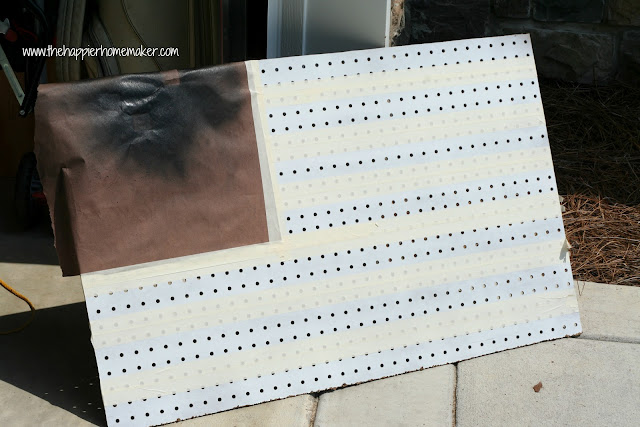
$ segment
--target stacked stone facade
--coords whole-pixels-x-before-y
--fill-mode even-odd
[[[608,84],[619,80],[634,85],[640,85],[640,0],[404,0],[404,31],[397,34],[395,44],[419,43],[518,33],[530,33],[539,74],[544,77],[590,84]]]

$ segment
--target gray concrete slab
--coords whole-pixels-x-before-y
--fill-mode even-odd
[[[446,365],[421,371],[401,375],[354,386],[322,394],[319,399],[315,422],[315,427],[345,426],[453,426],[453,414],[455,406],[455,365]]]
[[[73,303],[84,302],[84,296],[79,276],[62,278],[60,266],[54,265],[4,262],[0,261],[0,278],[17,291],[30,299],[37,309],[43,309]],[[22,301],[0,288],[0,316],[3,316],[28,311],[29,307]],[[0,323],[0,330],[8,329]]]
[[[608,342],[568,338],[507,351],[459,363],[456,413],[458,426],[538,426],[559,425],[637,426],[640,419],[640,344]],[[537,394],[532,387],[540,382],[543,386]]]
[[[37,309],[52,307],[84,301],[82,289],[79,277],[63,278],[61,272],[54,246],[53,234],[45,213],[39,224],[31,229],[24,231],[18,230],[14,216],[13,207],[13,180],[4,178],[0,182],[0,251],[0,278],[16,290],[29,298]],[[28,306],[23,302],[0,288],[0,317],[28,310]],[[4,324],[0,323],[0,331],[7,329]]]
[[[0,336],[0,426],[58,425],[62,426],[93,425],[106,425],[94,353],[90,343],[90,334],[85,303],[76,303],[38,310],[34,322],[22,332]],[[0,325],[14,325],[25,318],[24,313],[0,317]]]
[[[620,286],[587,282],[576,282],[583,332],[580,338],[589,339],[640,343],[640,287]]]
[[[222,426],[263,427],[308,427],[313,425],[317,402],[315,397],[308,395],[302,395],[285,399],[233,410],[170,424],[171,426],[188,427]]]
[[[90,343],[90,333],[81,284],[78,277],[62,278],[53,243],[53,236],[46,220],[33,229],[18,232],[12,219],[10,181],[0,180],[0,206],[8,208],[0,210],[0,278],[31,300],[38,310],[32,324],[20,333],[0,336],[0,426],[60,425],[105,425],[94,353]],[[29,318],[29,308],[25,303],[4,290],[0,288],[0,332],[19,326]]]

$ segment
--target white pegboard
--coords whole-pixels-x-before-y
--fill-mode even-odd
[[[277,135],[318,128],[343,127],[360,124],[381,122],[396,117],[410,117],[421,118],[433,113],[447,113],[461,110],[471,111],[492,105],[519,105],[539,97],[538,89],[534,81],[511,80],[500,84],[472,85],[438,88],[420,92],[412,91],[376,96],[367,96],[316,103],[307,105],[295,105],[270,109],[269,118],[272,133]]]
[[[455,65],[492,63],[499,64],[510,59],[533,57],[528,35],[508,36],[414,45],[330,54],[272,59],[259,61],[261,83],[265,86],[289,83],[331,79],[340,76],[357,76],[375,73],[390,73],[401,70],[446,67],[445,73],[456,73]],[[328,85],[327,90],[332,88]]]
[[[109,425],[155,425],[285,397],[389,376],[577,333],[581,330],[529,36],[520,35],[314,56],[247,62],[260,147],[267,153],[263,171],[271,177],[274,211],[284,238],[280,241],[119,271],[88,274],[83,279]]]

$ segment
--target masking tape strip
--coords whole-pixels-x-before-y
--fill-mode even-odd
[[[268,107],[276,107],[299,104],[307,104],[320,101],[326,101],[353,97],[359,95],[364,95],[371,91],[381,94],[398,92],[406,90],[414,90],[418,91],[454,85],[465,85],[495,83],[505,79],[536,80],[535,65],[530,59],[524,58],[506,60],[499,66],[488,64],[466,64],[457,66],[454,71],[450,68],[445,71],[443,66],[394,71],[397,84],[390,85],[386,75],[377,73],[361,76],[334,76],[331,87],[327,88],[325,83],[321,80],[292,83],[284,82],[276,86],[263,86],[263,93],[269,100]]]
[[[341,153],[363,150],[371,150],[408,144],[417,148],[423,145],[428,145],[428,141],[450,138],[452,126],[455,130],[453,136],[458,137],[476,135],[476,143],[478,134],[485,141],[494,141],[497,135],[507,139],[506,131],[513,131],[528,132],[526,136],[543,134],[547,132],[537,114],[528,114],[521,117],[511,118],[500,117],[500,131],[492,133],[488,132],[480,134],[478,127],[459,123],[472,117],[468,115],[451,118],[448,126],[435,125],[430,121],[423,124],[406,125],[409,130],[395,131],[391,139],[387,133],[392,129],[379,128],[377,132],[367,131],[363,134],[350,137],[349,133],[337,140],[330,139],[309,141],[304,144],[295,144],[293,139],[284,140],[274,143],[275,162],[281,162],[303,158],[312,154],[316,156],[326,156],[330,154]],[[489,117],[489,114],[483,113],[475,117]],[[424,128],[428,129],[428,134]]]
[[[255,129],[259,160],[260,165],[267,222],[269,241],[276,241],[281,239],[281,234],[276,205],[274,195],[272,190],[273,186],[271,178],[271,168],[266,149],[264,138],[263,123],[265,123],[264,112],[261,108],[257,100],[257,93],[261,90],[255,86],[255,82],[254,71],[250,60],[246,64],[247,77],[251,99],[253,117],[253,121]]]
[[[492,87],[471,85],[419,92],[411,91],[382,95],[378,94],[329,102],[328,101],[280,108],[268,108],[268,129],[271,135],[287,135],[306,136],[318,129],[347,129],[355,124],[379,124],[409,117],[426,119],[449,113],[460,111],[472,113],[483,109],[490,105],[508,106],[513,107],[519,105],[535,105],[539,100],[539,92],[533,80],[524,81],[510,80]]]
[[[516,151],[539,148],[549,148],[544,133],[532,133],[539,129],[523,131],[506,132],[500,137],[493,139],[484,139],[480,141],[476,138],[464,137],[431,141],[427,143],[416,143],[373,149],[362,149],[358,152],[334,153],[327,155],[294,160],[277,162],[276,167],[279,183],[284,184],[296,183],[318,179],[324,179],[356,173],[363,173],[383,170],[392,167],[420,165],[426,169],[443,161],[473,159],[477,161],[484,156],[495,154],[507,155]],[[449,163],[449,166],[460,168],[461,164],[455,165]]]
[[[265,139],[273,143],[272,149],[276,150],[278,146],[287,152],[291,148],[304,152],[311,146],[316,145],[321,147],[328,142],[342,140],[351,144],[361,141],[376,140],[376,136],[386,139],[399,137],[424,136],[432,140],[439,135],[430,133],[435,130],[443,132],[442,137],[446,138],[465,135],[457,130],[458,126],[467,127],[467,135],[502,131],[509,128],[506,123],[519,119],[528,119],[533,123],[529,126],[543,125],[544,121],[540,115],[542,111],[542,106],[539,101],[518,104],[510,106],[494,106],[473,111],[456,111],[435,112],[431,115],[419,117],[387,117],[383,120],[370,122],[361,116],[362,120],[347,127],[342,126],[334,127],[323,127],[309,131],[305,130],[291,133],[278,133],[265,130]],[[365,144],[358,149],[370,148]],[[295,147],[286,147],[291,144]]]
[[[342,175],[332,179],[321,178],[307,181],[303,184],[283,184],[280,190],[283,201],[287,201],[298,209],[306,207],[341,202],[343,192],[350,194],[352,199],[359,199],[371,194],[383,195],[400,191],[425,190],[439,186],[466,183],[501,176],[528,172],[552,170],[553,166],[549,161],[549,150],[547,146],[535,149],[515,151],[507,154],[503,153],[484,156],[477,156],[454,162],[445,160],[424,165],[410,165],[367,172]],[[372,191],[372,182],[383,188],[382,192]],[[473,172],[469,171],[471,165]],[[321,203],[316,202],[316,197]]]

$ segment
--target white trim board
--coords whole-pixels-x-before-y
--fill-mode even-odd
[[[271,58],[342,51],[389,46],[389,36],[391,5],[391,0],[269,0],[267,40],[267,57]]]

